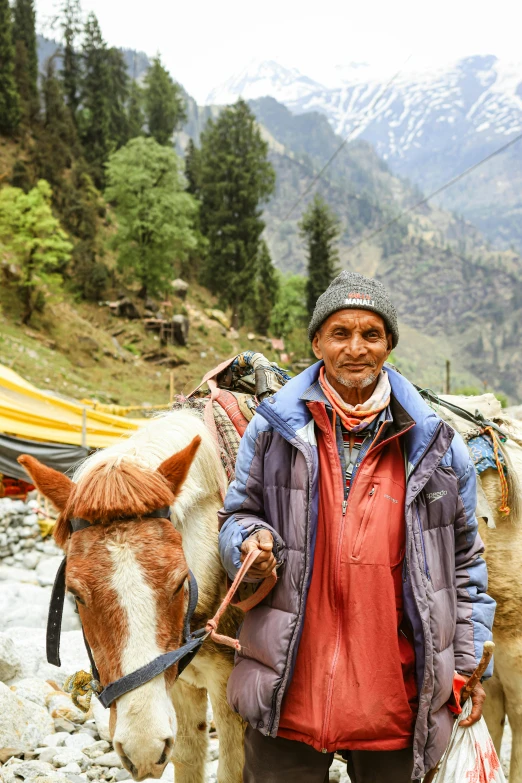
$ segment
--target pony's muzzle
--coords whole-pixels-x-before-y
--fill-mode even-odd
[[[161,743],[162,742],[154,742],[154,747],[149,748],[150,752],[145,755],[149,758],[134,759],[134,761],[121,743],[116,741],[114,746],[122,761],[124,767],[132,776],[135,781],[141,781],[147,778],[160,778],[165,768],[171,757],[174,744],[174,737],[167,737],[163,743],[163,749],[155,762],[151,760]]]

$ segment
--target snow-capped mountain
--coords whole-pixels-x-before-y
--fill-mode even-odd
[[[233,102],[240,94],[247,100],[270,94],[297,114],[314,111],[325,114],[337,135],[354,139],[359,137],[372,143],[380,157],[384,158],[395,172],[407,177],[428,192],[483,158],[522,131],[522,63],[508,63],[491,54],[463,58],[450,65],[413,70],[405,67],[388,87],[391,75],[379,76],[364,64],[353,64],[336,70],[327,87],[318,85],[298,72],[277,66],[274,62],[260,64],[245,71],[211,94]],[[504,246],[514,242],[522,249],[522,197],[522,141],[444,194],[444,203],[472,220],[493,240]]]
[[[211,91],[207,98],[207,104],[225,105],[235,102],[240,96],[247,100],[260,98],[269,95],[282,103],[300,100],[311,94],[325,89],[321,84],[303,75],[296,68],[288,69],[273,61],[265,61],[253,60],[247,67],[224,83]]]

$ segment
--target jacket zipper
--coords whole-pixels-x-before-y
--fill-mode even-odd
[[[328,753],[325,743],[326,728],[329,722],[334,681],[334,674],[339,654],[341,635],[340,611],[341,593],[339,582],[340,561],[345,520],[349,499],[346,492],[346,482],[341,470],[339,468],[343,495],[341,523],[339,531],[335,563],[334,582],[337,613],[337,621],[336,642],[332,662],[332,666],[329,680],[321,741],[321,753]],[[336,436],[335,431],[333,433],[333,445],[337,451]],[[349,489],[352,489],[357,479],[359,471],[358,470]],[[327,432],[331,430],[330,423],[325,412],[325,417],[328,422],[328,427]],[[332,445],[331,438],[330,439],[330,445]]]
[[[421,543],[423,555],[424,565],[425,574],[428,580],[431,581],[430,571],[428,566],[424,538],[422,525],[417,505],[415,505],[415,508]]]

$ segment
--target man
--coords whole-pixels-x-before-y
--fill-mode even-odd
[[[469,677],[479,662],[484,641],[490,638],[495,602],[486,594],[487,576],[475,515],[476,481],[473,463],[461,438],[429,408],[409,382],[385,363],[399,339],[396,311],[381,283],[345,270],[318,299],[308,331],[318,363],[291,380],[280,392],[260,405],[240,444],[234,481],[230,486],[221,515],[220,553],[231,578],[252,547],[260,552],[248,575],[255,583],[277,566],[278,582],[266,601],[246,615],[240,634],[241,650],[228,684],[229,703],[246,721],[244,783],[324,783],[335,752],[343,753],[352,783],[403,783],[420,778],[439,761],[448,743],[455,715],[448,709],[455,671]],[[465,726],[479,720],[485,693],[479,684],[472,695],[473,711]]]

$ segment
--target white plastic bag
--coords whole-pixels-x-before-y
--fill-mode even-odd
[[[459,721],[469,716],[472,708],[472,701],[469,697],[464,705],[462,714],[457,716],[448,747],[432,783],[506,783],[502,768],[486,725],[484,718],[467,728],[458,727]]]

